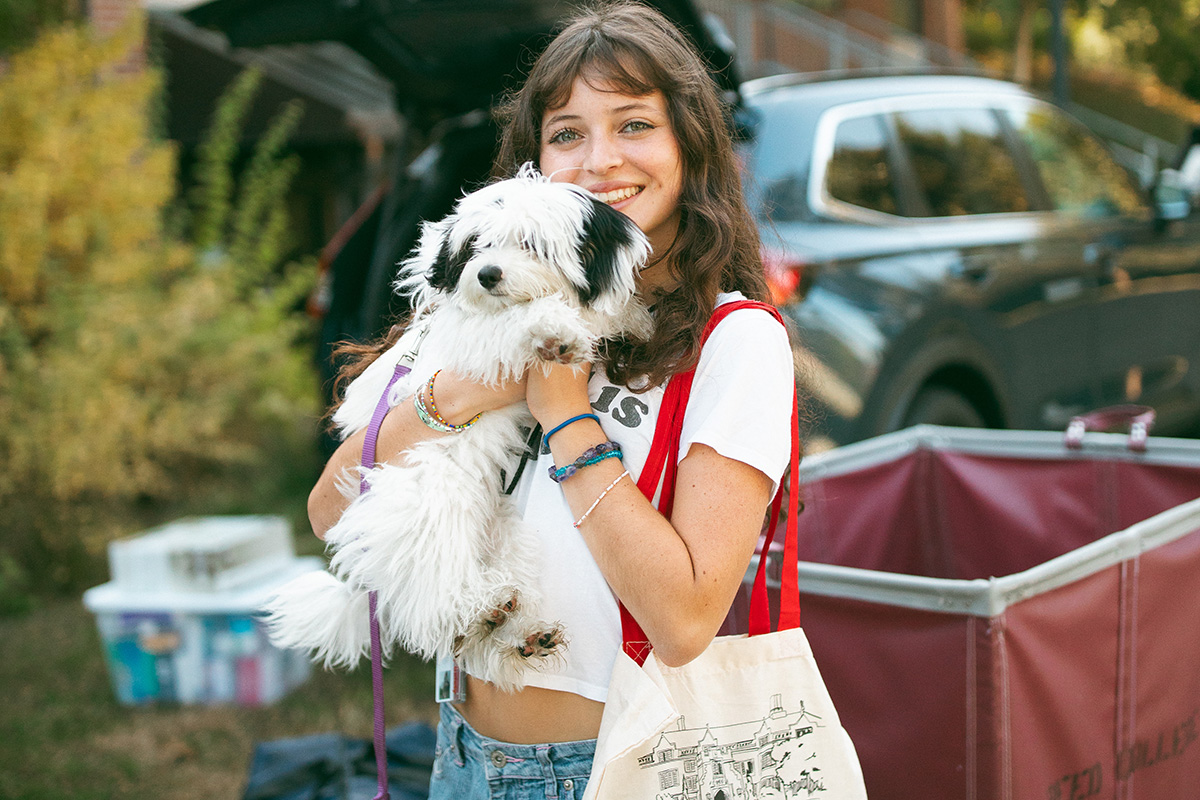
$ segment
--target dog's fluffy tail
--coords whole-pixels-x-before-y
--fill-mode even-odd
[[[315,571],[298,577],[279,588],[263,608],[267,615],[265,623],[272,642],[282,648],[296,648],[310,651],[314,661],[321,661],[326,668],[337,667],[353,668],[363,656],[370,655],[369,597],[367,592],[350,587],[326,571]]]

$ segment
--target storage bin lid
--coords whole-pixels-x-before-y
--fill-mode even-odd
[[[236,590],[191,592],[145,591],[130,591],[112,582],[94,587],[84,592],[83,601],[85,608],[94,613],[172,612],[194,614],[249,614],[258,611],[274,590],[286,582],[303,574],[325,568],[321,558],[311,556],[293,559],[276,572],[266,576],[253,585]]]
[[[918,426],[806,458],[799,470],[806,510],[801,517],[800,586],[803,593],[948,613],[993,617],[1020,602],[1067,585],[1200,531],[1200,444],[1193,440],[1153,437],[1145,451],[1130,451],[1127,435],[1090,433],[1081,450],[1066,449],[1062,433],[1042,431],[999,431]]]

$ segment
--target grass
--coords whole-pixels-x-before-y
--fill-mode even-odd
[[[331,673],[315,668],[310,680],[273,706],[262,708],[214,707],[121,707],[112,693],[93,616],[76,599],[50,602],[23,616],[0,619],[0,686],[6,688],[0,706],[0,797],[4,800],[112,800],[179,800],[241,798],[255,743],[332,730],[369,740],[372,729],[372,703],[369,668],[350,673]],[[384,676],[389,727],[412,719],[435,723],[433,667],[408,656],[396,658]]]
[[[95,618],[76,597],[34,598],[32,611],[0,619],[0,800],[236,800],[242,797],[256,743],[323,732],[337,732],[368,741],[372,737],[373,711],[369,666],[364,665],[354,672],[327,672],[315,666],[310,679],[271,707],[253,708],[230,706],[168,706],[125,707],[118,704],[111,687]],[[287,465],[256,481],[254,471],[220,485],[230,487],[127,522],[133,531],[188,515],[266,513],[285,516],[295,532],[298,555],[320,555],[323,545],[308,532],[306,497],[323,459],[313,446],[302,441],[289,451],[284,443],[264,457],[267,463]],[[388,727],[414,720],[436,723],[433,666],[401,653],[384,673]],[[96,574],[107,576],[102,552],[96,554]]]

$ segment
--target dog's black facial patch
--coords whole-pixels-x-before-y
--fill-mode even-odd
[[[461,247],[456,250],[451,247],[449,236],[443,240],[441,247],[429,273],[429,284],[434,288],[449,292],[455,289],[465,267],[473,253],[476,236],[472,235]]]
[[[585,221],[580,249],[580,257],[588,285],[581,293],[581,299],[586,306],[599,296],[613,287],[616,282],[619,250],[632,244],[631,222],[624,215],[598,200],[592,199],[592,212]]]

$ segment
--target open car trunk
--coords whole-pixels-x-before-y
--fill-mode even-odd
[[[392,82],[400,110],[408,126],[383,191],[367,201],[327,263],[318,358],[327,379],[337,370],[329,358],[333,343],[348,339],[360,341],[382,334],[404,307],[391,288],[396,266],[414,246],[421,221],[442,218],[464,191],[487,181],[498,135],[490,110],[497,99],[517,85],[563,19],[579,4],[548,0],[212,0],[185,13],[193,23],[222,31],[236,48],[336,40],[354,49]],[[728,39],[705,21],[690,0],[649,0],[659,9],[690,35],[709,64],[720,86],[736,104],[738,80]]]

